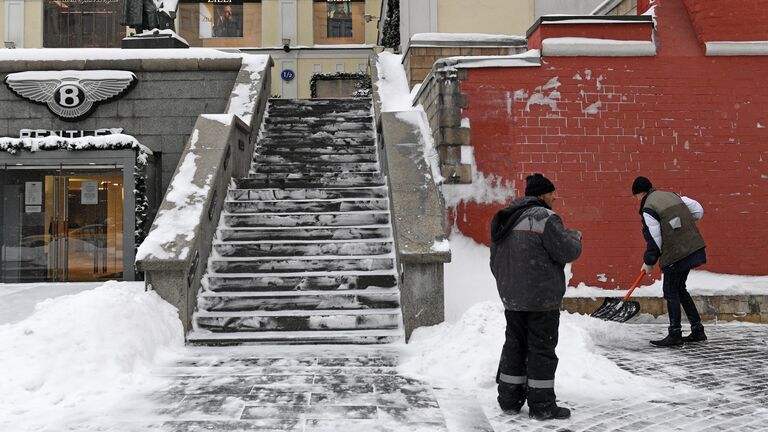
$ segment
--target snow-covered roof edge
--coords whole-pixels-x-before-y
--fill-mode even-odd
[[[542,41],[542,56],[600,56],[615,57],[638,56],[656,56],[656,46],[653,41],[635,40],[618,40],[589,38],[567,37],[560,38],[547,38]]]
[[[706,49],[706,56],[763,56],[768,55],[768,41],[709,41],[705,43]]]

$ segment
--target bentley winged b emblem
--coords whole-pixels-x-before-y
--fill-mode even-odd
[[[76,121],[88,115],[97,103],[106,101],[118,96],[134,84],[137,78],[131,71],[104,70],[80,71],[68,70],[66,71],[34,71],[13,73],[6,76],[5,83],[13,92],[19,96],[41,104],[46,104],[51,111],[62,119],[69,121]]]

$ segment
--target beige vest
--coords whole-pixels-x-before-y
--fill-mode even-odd
[[[663,191],[653,191],[647,195],[644,207],[653,210],[660,218],[662,241],[660,264],[662,268],[675,263],[704,247],[705,243],[687,206],[677,194]]]

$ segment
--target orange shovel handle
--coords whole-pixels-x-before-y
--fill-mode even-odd
[[[631,295],[632,293],[637,287],[640,283],[642,279],[646,274],[645,270],[641,270],[641,272],[630,288],[626,294],[623,299],[623,301],[627,301]]]

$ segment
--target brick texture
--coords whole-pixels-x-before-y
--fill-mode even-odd
[[[515,194],[521,194],[526,174],[540,171],[555,181],[560,199],[554,205],[567,225],[584,232],[584,253],[574,265],[572,285],[582,282],[596,286],[626,288],[639,271],[644,247],[637,201],[631,196],[630,185],[636,175],[646,175],[658,188],[684,194],[701,201],[706,211],[700,227],[706,241],[709,261],[704,269],[720,273],[765,274],[768,251],[764,246],[768,233],[768,128],[768,88],[758,82],[768,69],[768,57],[707,58],[697,46],[696,36],[682,0],[664,0],[658,10],[660,45],[670,47],[653,57],[545,57],[541,68],[472,68],[460,86],[469,103],[461,115],[471,120],[471,137],[478,170],[486,175],[493,174],[516,185]],[[470,202],[454,209],[454,219],[462,232],[488,245],[490,217],[503,205],[483,205]]]

